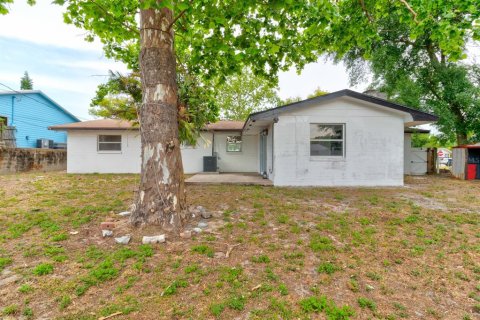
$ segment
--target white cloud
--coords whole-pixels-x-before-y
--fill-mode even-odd
[[[101,51],[101,43],[98,41],[91,43],[84,41],[85,31],[63,22],[63,11],[62,7],[52,4],[50,0],[37,0],[37,4],[33,6],[26,5],[26,1],[16,1],[10,7],[10,13],[0,18],[0,36],[14,38],[41,44],[48,44],[60,47],[75,48],[73,49],[84,50]]]

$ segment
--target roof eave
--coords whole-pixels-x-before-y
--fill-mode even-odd
[[[316,97],[300,101],[266,110],[250,114],[242,130],[244,130],[247,124],[250,120],[253,121],[274,116],[282,112],[288,111],[292,108],[330,100],[346,96],[390,108],[403,112],[408,113],[413,117],[413,121],[421,121],[426,123],[430,123],[438,121],[438,117],[432,114],[401,105],[387,100],[353,91],[348,89],[344,89],[339,91]]]

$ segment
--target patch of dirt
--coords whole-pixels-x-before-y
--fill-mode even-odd
[[[400,196],[399,197],[399,198],[406,199],[411,201],[416,205],[423,208],[432,210],[447,211],[449,211],[448,210],[447,206],[443,203],[431,198],[429,198],[416,194],[404,194]]]

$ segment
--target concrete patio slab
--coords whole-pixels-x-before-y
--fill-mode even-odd
[[[223,184],[246,185],[256,185],[269,186],[273,185],[272,181],[264,178],[258,174],[242,173],[222,173],[218,174],[204,173],[198,173],[185,180],[186,184]]]

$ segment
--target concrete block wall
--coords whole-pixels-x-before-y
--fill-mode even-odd
[[[66,170],[67,164],[67,150],[38,149],[16,148],[0,148],[0,174],[12,174],[22,172],[38,171],[42,172],[51,171],[59,171]]]
[[[275,175],[273,180],[275,186],[403,186],[404,153],[404,123],[403,114],[381,108],[377,106],[346,99],[339,99],[335,101],[320,104],[315,108],[306,108],[284,113],[278,116],[279,120],[274,129],[274,165]],[[310,127],[311,123],[338,124],[345,124],[345,155],[341,157],[318,157],[310,155]]]

